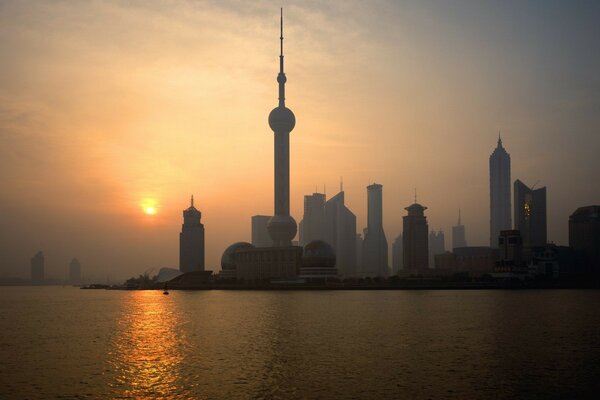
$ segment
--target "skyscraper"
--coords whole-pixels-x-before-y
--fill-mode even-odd
[[[439,232],[431,231],[429,234],[429,240],[428,238],[429,244],[429,267],[434,268],[435,255],[439,254],[443,254],[445,251],[445,239],[443,231],[437,231]]]
[[[45,265],[44,267],[45,261],[44,256],[42,251],[38,251],[31,260],[31,268],[30,275],[31,281],[39,283],[43,281],[45,277]]]
[[[333,249],[335,253],[337,262],[336,266],[339,274],[344,277],[354,276],[356,272],[356,216],[345,205],[345,198],[344,191],[342,190],[326,202],[325,205],[324,239]]]
[[[304,246],[310,242],[316,240],[324,240],[325,238],[324,226],[325,218],[325,195],[320,193],[314,193],[311,195],[304,195],[304,211],[303,218],[300,224],[300,245]]]
[[[428,271],[429,267],[428,247],[428,224],[424,212],[427,208],[415,202],[415,203],[404,209],[408,211],[408,215],[403,217],[403,266],[405,271],[415,274]]]
[[[361,266],[362,270],[361,275],[375,277],[375,276],[386,277],[389,275],[388,259],[388,246],[382,223],[383,216],[382,205],[382,185],[375,183],[367,187],[368,195],[368,207],[367,226],[363,243],[362,260]]]
[[[530,188],[518,179],[514,182],[514,207],[515,229],[520,231],[524,246],[545,246],[547,242],[546,202],[546,188],[544,187],[537,189]]]
[[[69,266],[69,282],[72,284],[77,284],[81,283],[81,265],[77,258],[73,258],[70,263]]]
[[[194,207],[194,200],[192,195],[190,207],[183,211],[183,217],[184,221],[180,235],[180,271],[185,272],[200,271],[204,271],[205,265],[205,259],[204,226],[201,222],[201,212]]]
[[[256,215],[251,217],[251,230],[252,244],[256,247],[269,247],[272,245],[272,241],[269,235],[267,227],[269,219],[272,217],[270,216],[260,215]]]
[[[465,232],[465,226],[461,222],[461,212],[459,208],[457,225],[452,227],[452,249],[463,247],[467,247],[466,237]]]
[[[501,230],[508,230],[512,229],[511,216],[511,163],[510,156],[503,147],[501,139],[499,134],[497,146],[490,156],[489,161],[490,185],[490,247],[498,247],[498,238]]]
[[[268,120],[269,124],[274,133],[274,216],[269,220],[268,230],[274,246],[291,246],[292,239],[296,236],[297,228],[296,222],[290,215],[290,207],[289,136],[295,125],[295,117],[292,111],[285,106],[285,84],[287,79],[284,70],[283,41],[283,18],[281,9],[280,32],[280,69],[277,79],[279,87],[279,105],[270,112]]]
[[[600,205],[590,205],[592,206],[580,207],[569,217],[569,245],[572,249],[582,253],[585,272],[590,272],[600,276]]]
[[[400,233],[393,242],[392,247],[392,275],[397,275],[399,271],[403,269],[403,240],[402,233]]]

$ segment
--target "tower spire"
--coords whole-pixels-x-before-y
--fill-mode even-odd
[[[285,87],[286,77],[284,71],[284,66],[283,43],[283,10],[281,7],[280,12],[281,12],[280,17],[280,70],[278,75],[277,80],[279,84],[279,107],[285,107]]]
[[[191,198],[191,207],[194,207],[194,198],[192,193]]]
[[[414,191],[414,202],[417,203],[417,190],[415,186]]]
[[[502,146],[501,133],[500,129],[499,131],[498,136],[498,146]]]
[[[343,176],[341,176],[340,179],[340,192],[344,191],[343,190]]]
[[[461,210],[459,207],[458,214],[458,225],[461,225]]]

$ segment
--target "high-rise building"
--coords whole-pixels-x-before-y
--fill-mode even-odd
[[[194,200],[192,195],[190,207],[183,211],[183,217],[184,221],[180,235],[180,272],[204,271],[205,267],[205,237],[204,226],[201,222],[201,212],[194,207]]]
[[[283,17],[281,13],[280,55],[279,72],[277,78],[279,90],[279,105],[271,111],[268,118],[269,125],[274,134],[274,216],[269,220],[268,230],[274,246],[290,247],[292,239],[296,236],[297,228],[296,222],[290,215],[290,177],[289,136],[295,125],[295,117],[293,112],[285,106],[285,84],[287,80],[284,70],[283,41]]]
[[[70,263],[69,266],[69,282],[72,284],[77,284],[81,283],[81,265],[77,258],[73,258]]]
[[[45,261],[44,256],[42,251],[38,251],[31,260],[31,271],[30,277],[32,282],[42,282],[45,278]]]
[[[310,242],[316,240],[324,240],[325,238],[324,224],[325,220],[325,194],[318,193],[314,193],[311,195],[304,195],[304,211],[303,218],[300,224],[301,227],[299,237],[300,235],[300,245],[304,246]]]
[[[375,183],[367,187],[368,195],[368,205],[367,226],[364,237],[361,268],[362,268],[361,275],[375,277],[375,276],[386,277],[389,275],[388,259],[388,245],[383,228],[382,191],[382,185]]]
[[[325,203],[324,241],[332,247],[335,253],[337,262],[337,271],[343,277],[348,277],[356,275],[356,217],[352,212],[345,204],[345,198],[344,191],[342,190]]]
[[[465,232],[465,226],[461,222],[461,212],[459,208],[457,225],[452,227],[452,248],[454,249],[456,248],[467,247],[466,237]]]
[[[415,202],[415,203],[405,208],[408,212],[408,215],[403,217],[403,266],[405,271],[416,274],[429,271],[428,242],[428,225],[424,212],[427,208]]]
[[[401,232],[393,242],[392,247],[392,275],[398,275],[399,271],[403,269],[403,238]]]
[[[443,231],[437,231],[439,232],[431,231],[429,234],[428,244],[429,246],[429,268],[435,268],[435,255],[442,254],[445,252],[445,239]]]
[[[509,230],[512,228],[511,217],[511,163],[510,156],[503,147],[500,136],[499,135],[497,146],[489,158],[490,188],[490,247],[498,247],[498,238],[501,230]]]
[[[544,187],[537,189],[530,188],[518,179],[514,182],[514,213],[515,229],[520,231],[524,246],[528,247],[533,246],[545,246],[547,242],[546,202],[546,188]]]
[[[569,246],[574,250],[582,253],[585,272],[592,272],[596,274],[600,274],[600,205],[590,205],[592,206],[580,207],[569,217]]]
[[[252,244],[256,247],[269,247],[272,245],[272,241],[269,235],[267,227],[269,219],[272,217],[270,216],[260,215],[256,215],[251,217],[251,232]]]
[[[361,272],[363,268],[362,267],[363,256],[364,234],[366,230],[366,229],[367,228],[363,229],[363,234],[359,233],[356,233],[356,261],[357,269],[356,267],[357,272]]]

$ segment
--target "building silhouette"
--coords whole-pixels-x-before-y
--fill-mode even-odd
[[[382,223],[383,216],[382,203],[382,185],[375,183],[367,187],[368,199],[368,205],[367,226],[365,233],[363,244],[361,268],[361,276],[374,276],[385,277],[389,276],[388,260],[388,246]]]
[[[356,216],[352,212],[345,204],[345,194],[342,187],[339,192],[325,203],[324,239],[332,248],[336,257],[336,264],[338,273],[343,277],[350,277],[356,275]]]
[[[300,223],[299,236],[299,245],[304,246],[312,241],[319,240],[323,240],[325,237],[325,231],[324,227],[325,219],[325,194],[319,193],[312,193],[314,194],[304,196],[304,211],[303,218]]]
[[[503,147],[500,136],[499,136],[496,148],[490,156],[489,161],[490,185],[490,247],[498,247],[498,238],[501,230],[509,230],[512,228],[511,217],[511,163],[510,156]]]
[[[392,275],[397,275],[403,268],[403,237],[401,232],[395,239],[392,245]]]
[[[260,215],[256,215],[251,217],[251,230],[252,244],[256,247],[269,247],[272,245],[272,241],[269,235],[267,227],[269,219],[272,217],[270,216]]]
[[[426,272],[429,270],[429,262],[428,225],[424,212],[427,208],[415,202],[415,203],[405,208],[409,214],[403,217],[403,264],[404,270],[410,273],[415,274]]]
[[[364,240],[364,235],[366,231],[366,228],[363,229],[363,234],[359,233],[356,233],[356,256],[357,274],[362,271],[363,252]]]
[[[545,246],[547,242],[546,200],[546,188],[533,189],[528,187],[524,183],[517,179],[514,183],[514,213],[515,229],[520,231],[524,246],[528,247],[535,246]]]
[[[77,284],[81,283],[81,265],[77,258],[73,258],[70,263],[69,266],[69,282],[72,284]]]
[[[40,283],[40,282],[44,281],[45,277],[45,261],[44,256],[42,251],[38,251],[31,260],[31,264],[30,277],[32,282]]]
[[[204,226],[201,222],[201,212],[194,207],[194,200],[192,195],[190,207],[183,211],[183,217],[184,221],[182,225],[182,229],[180,235],[180,272],[204,271],[205,267],[205,235]]]
[[[452,227],[452,248],[454,249],[463,247],[467,247],[466,237],[465,230],[465,226],[461,222],[461,212],[459,208],[458,220],[457,225]]]
[[[443,231],[437,231],[439,232],[431,231],[429,234],[428,244],[429,246],[429,268],[435,268],[435,255],[442,254],[445,252],[445,239]]]
[[[290,207],[289,136],[295,125],[295,117],[292,111],[285,106],[285,84],[287,80],[284,70],[283,41],[283,18],[281,14],[280,55],[279,72],[277,79],[279,90],[279,105],[271,111],[268,118],[269,125],[274,134],[274,216],[268,221],[268,230],[274,246],[291,246],[292,239],[296,236],[297,228],[296,222],[290,215]]]
[[[583,272],[600,274],[600,205],[590,205],[592,206],[580,207],[569,217],[569,244],[570,248],[580,253],[583,257]]]

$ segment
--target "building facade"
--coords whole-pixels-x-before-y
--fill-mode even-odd
[[[515,225],[513,229],[520,230],[524,246],[528,247],[535,246],[545,246],[547,242],[546,200],[546,188],[533,189],[528,187],[524,183],[517,179],[514,183],[514,219]]]
[[[342,190],[325,203],[324,212],[325,219],[324,224],[324,241],[329,244],[332,248],[336,257],[336,264],[338,273],[342,277],[351,277],[356,275],[356,217],[352,212],[345,204],[345,192]]]
[[[511,163],[510,156],[503,147],[500,136],[496,148],[490,156],[489,161],[490,187],[490,246],[494,247],[498,247],[498,238],[501,230],[508,230],[512,229],[511,214]]]
[[[403,268],[403,238],[401,232],[395,239],[392,245],[392,275],[397,275]]]
[[[463,247],[467,247],[465,228],[461,221],[461,212],[459,208],[458,220],[457,225],[452,227],[452,249]]]
[[[367,226],[365,233],[363,244],[361,268],[363,268],[359,275],[373,277],[386,277],[389,275],[388,260],[388,246],[383,227],[382,192],[382,185],[375,183],[367,187],[368,199],[368,205]]]
[[[429,268],[435,268],[435,256],[439,254],[443,254],[445,251],[445,239],[444,232],[440,230],[439,232],[431,231],[429,234],[428,244],[429,246]]]
[[[251,217],[251,238],[252,244],[256,247],[269,247],[272,245],[272,241],[269,235],[267,227],[269,219],[271,218],[271,216],[261,215],[256,215]]]
[[[314,194],[304,196],[304,209],[303,218],[300,223],[299,238],[299,243],[302,247],[314,240],[325,240],[325,194],[319,193],[312,193]]]
[[[409,273],[416,274],[428,272],[429,268],[428,224],[424,212],[427,208],[417,203],[415,203],[404,209],[408,211],[408,215],[403,217],[403,266],[405,271]]]
[[[580,207],[569,217],[569,245],[572,250],[579,252],[582,256],[583,265],[582,272],[591,273],[600,275],[600,205],[590,205],[592,206]]]
[[[194,200],[192,195],[191,200],[190,207],[183,211],[183,218],[184,220],[180,234],[180,272],[204,271],[205,267],[205,235],[204,226],[201,222],[201,212],[194,207]]]

